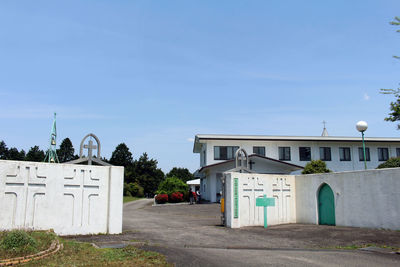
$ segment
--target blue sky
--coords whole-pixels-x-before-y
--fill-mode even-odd
[[[400,35],[389,23],[396,16],[400,16],[400,1],[175,1],[116,1],[0,1],[0,108],[1,138],[7,145],[27,150],[35,144],[46,150],[54,111],[58,113],[58,140],[69,137],[78,151],[81,138],[91,131],[102,140],[103,156],[109,157],[117,144],[125,141],[137,159],[144,151],[159,161],[159,166],[167,173],[173,166],[186,167],[193,171],[199,166],[199,156],[192,152],[194,134],[204,133],[287,135],[321,135],[322,121],[326,119],[329,133],[336,136],[356,136],[355,123],[364,119],[370,124],[366,136],[399,136],[395,123],[383,122],[393,97],[379,94],[379,88],[397,88],[400,81],[400,61],[393,59],[392,55],[400,55]]]

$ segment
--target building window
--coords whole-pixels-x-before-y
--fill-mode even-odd
[[[378,148],[378,160],[381,161],[387,161],[389,159],[389,155],[388,148]]]
[[[396,157],[400,157],[400,148],[396,148]]]
[[[309,147],[299,147],[299,153],[300,161],[310,161],[311,159],[311,148]]]
[[[279,147],[279,160],[288,161],[292,160],[291,159],[291,156],[290,147]]]
[[[340,161],[351,161],[351,159],[350,148],[348,147],[340,147],[339,150],[340,157]]]
[[[361,147],[358,148],[359,156],[359,161],[364,161],[364,155],[363,148]],[[366,161],[370,161],[370,152],[369,148],[366,147],[365,150],[366,157]]]
[[[229,160],[234,158],[236,151],[240,148],[237,146],[215,146],[214,149],[214,160]]]
[[[254,148],[253,146],[253,154],[256,154],[261,156],[265,156],[265,147],[259,147],[255,146]]]
[[[320,147],[320,159],[324,161],[331,161],[331,148],[329,147]]]

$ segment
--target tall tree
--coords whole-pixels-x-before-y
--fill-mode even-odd
[[[22,161],[24,160],[26,155],[24,150],[18,151],[18,149],[14,147],[9,149],[7,159],[10,160],[15,160]]]
[[[8,149],[4,141],[0,141],[0,159],[7,159],[8,151]]]
[[[132,159],[132,154],[129,150],[125,143],[120,143],[113,152],[111,157],[109,161],[110,164],[118,166],[122,166],[127,167],[131,165],[132,165],[133,157]]]
[[[175,167],[168,173],[167,173],[166,177],[176,177],[183,181],[183,182],[187,182],[187,181],[195,179],[194,175],[186,168],[181,168]]]
[[[158,161],[154,159],[149,159],[147,153],[143,153],[143,154],[139,159],[134,161],[132,167],[128,171],[128,176],[126,182],[136,182],[144,188],[144,193],[150,195],[154,194],[158,187],[158,186],[165,178],[164,174],[161,169],[157,167]]]
[[[394,122],[400,120],[400,88],[396,88],[398,89],[381,89],[381,93],[384,94],[391,94],[395,96],[396,97],[396,101],[390,103],[390,109],[392,112],[388,114],[390,115],[384,119],[386,120],[384,121],[390,121]],[[396,26],[400,26],[400,17],[395,17],[394,21],[390,22],[390,24]],[[394,58],[399,59],[400,59],[400,57],[398,56],[393,56]],[[400,128],[400,124],[398,124],[397,126],[399,130]],[[400,29],[396,31],[400,33]]]
[[[43,150],[40,150],[38,146],[34,146],[33,148],[32,146],[26,155],[25,160],[27,161],[42,162],[44,160],[45,156],[45,154]]]
[[[61,163],[73,160],[76,158],[74,154],[74,149],[71,141],[69,138],[65,138],[62,142],[59,149],[57,149],[57,155],[60,163]]]

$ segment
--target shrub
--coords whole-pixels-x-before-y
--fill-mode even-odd
[[[137,183],[124,183],[124,195],[126,196],[139,197],[143,197],[144,195],[144,191],[143,187],[142,187]]]
[[[16,252],[28,251],[34,251],[36,247],[36,242],[27,232],[20,230],[13,230],[13,231],[6,233],[1,243],[1,245],[4,249],[8,250],[12,250]]]
[[[377,169],[390,168],[395,168],[400,167],[400,158],[391,158],[389,159],[385,162],[381,164],[377,167]]]
[[[302,174],[309,174],[324,173],[328,173],[332,171],[328,169],[325,162],[321,160],[312,160],[311,162],[307,163],[302,172]]]
[[[184,202],[183,201],[183,194],[179,192],[175,192],[171,194],[169,198],[169,202],[174,203]]]
[[[187,184],[178,178],[174,177],[170,177],[161,182],[160,184],[157,191],[158,194],[166,194],[170,195],[173,193],[177,192],[184,193],[189,190]]]
[[[168,195],[166,194],[158,194],[155,198],[156,202],[159,204],[163,204],[167,202],[168,202]]]

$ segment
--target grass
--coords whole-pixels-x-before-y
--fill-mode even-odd
[[[135,201],[140,199],[144,199],[143,198],[135,197],[127,196],[123,196],[123,203],[125,203]]]
[[[5,232],[0,232],[0,259],[5,259],[9,258],[25,256],[37,253],[44,250],[48,249],[50,246],[52,241],[56,238],[55,234],[51,232],[39,231],[15,231],[9,232],[3,231]],[[25,234],[34,240],[34,244],[19,245],[17,240],[14,245],[7,245],[7,243],[10,243],[10,239],[6,237],[16,233],[23,233]]]
[[[52,266],[56,267],[71,266],[147,266],[172,266],[171,264],[167,263],[164,256],[160,254],[141,250],[132,246],[120,249],[114,249],[108,248],[100,249],[93,247],[91,244],[72,241],[61,240],[64,245],[64,249],[51,257],[47,258],[27,264],[26,266]]]
[[[102,249],[93,247],[91,244],[62,239],[58,237],[54,233],[37,231],[35,232],[25,232],[35,240],[35,251],[21,246],[21,250],[17,253],[13,250],[6,250],[2,244],[7,232],[0,232],[0,259],[5,259],[15,257],[24,256],[48,249],[52,241],[56,238],[63,244],[64,248],[55,254],[43,259],[30,262],[23,266],[62,266],[115,266],[119,267],[124,266],[173,266],[166,261],[165,256],[155,252],[145,251],[132,246],[120,249],[116,249],[106,248]]]

